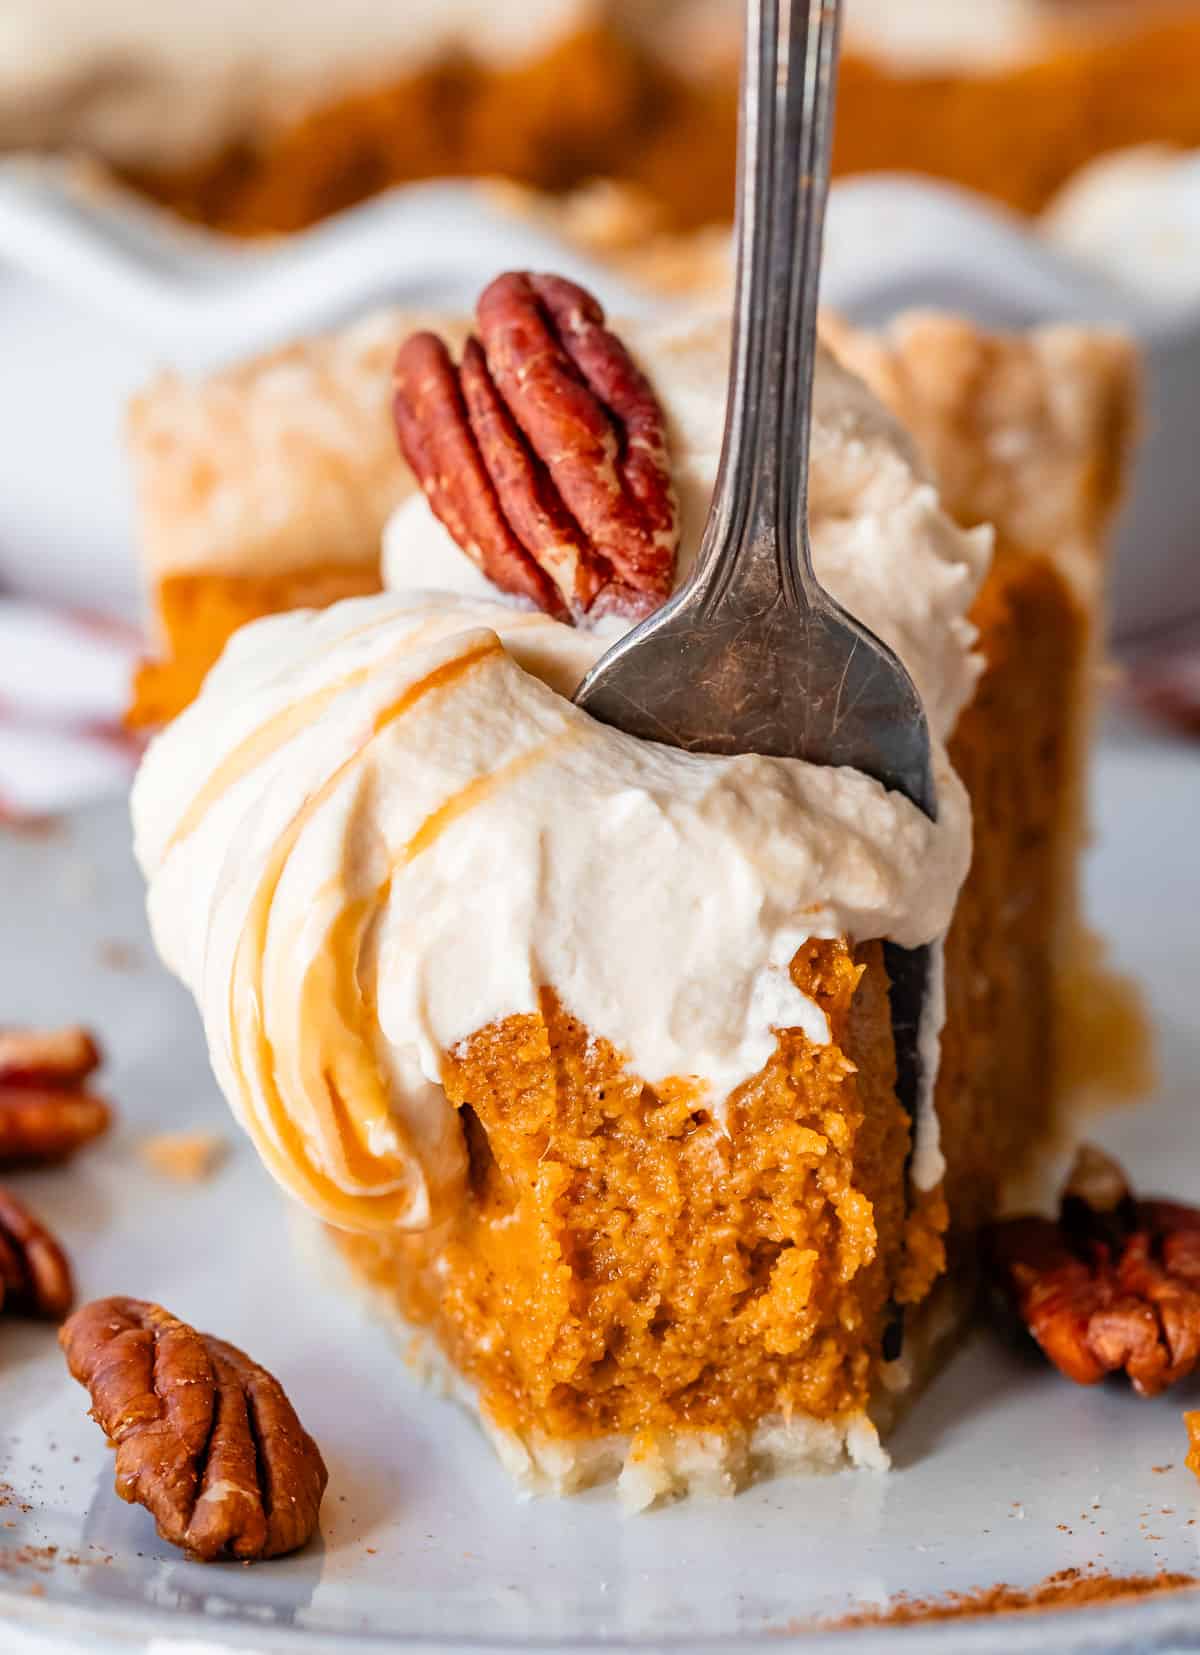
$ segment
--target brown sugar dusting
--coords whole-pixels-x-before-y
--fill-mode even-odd
[[[1067,1568],[1050,1575],[1029,1589],[1001,1584],[962,1593],[951,1593],[924,1599],[899,1593],[887,1607],[855,1612],[821,1626],[842,1629],[874,1625],[897,1625],[1014,1613],[1088,1607],[1161,1593],[1198,1587],[1198,1577],[1176,1571],[1122,1576]]]

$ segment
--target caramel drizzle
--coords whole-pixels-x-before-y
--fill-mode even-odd
[[[395,857],[384,880],[369,895],[351,902],[338,914],[306,977],[299,1019],[301,1073],[312,1078],[316,1095],[325,1094],[331,1101],[330,1119],[348,1177],[366,1189],[392,1172],[397,1158],[365,1147],[382,1138],[402,1137],[401,1165],[405,1173],[417,1153],[391,1108],[391,1089],[377,1049],[380,1028],[376,977],[373,970],[365,981],[360,970],[368,928],[388,904],[395,875],[433,845],[451,825],[569,741],[573,732],[566,731],[515,757],[495,772],[472,779],[430,815]]]
[[[230,789],[321,716],[336,698],[358,687],[444,629],[442,622],[428,619],[413,629],[398,647],[283,709],[254,731],[227,755],[184,811],[163,848],[163,860],[200,826],[210,811]],[[396,614],[389,612],[336,638],[326,653],[396,622]],[[546,617],[540,613],[524,614],[517,612],[504,620],[506,633],[544,625]],[[470,615],[461,616],[464,631],[476,624]]]
[[[179,819],[164,848],[163,859],[199,827],[213,806],[236,784],[317,719],[337,697],[362,685],[373,675],[418,647],[437,626],[428,620],[408,634],[397,649],[349,673],[283,709],[245,738],[219,765]],[[395,617],[389,613],[336,639],[336,648],[376,631]]]
[[[476,777],[430,814],[397,854],[385,878],[370,895],[351,902],[339,913],[308,971],[302,993],[298,1062],[308,1095],[322,1097],[329,1134],[357,1191],[346,1191],[316,1165],[289,1113],[277,1083],[275,1054],[264,1027],[264,957],[273,902],[289,858],[304,829],[374,740],[430,692],[450,685],[502,648],[495,638],[431,672],[378,715],[368,737],[301,808],[280,837],[252,901],[235,958],[229,1009],[234,1066],[252,1136],[272,1174],[331,1222],[359,1230],[389,1230],[411,1220],[418,1198],[413,1188],[415,1154],[391,1108],[391,1091],[376,1047],[379,1035],[376,984],[361,982],[359,966],[368,929],[387,901],[395,874],[432,846],[444,831],[488,797],[573,738],[568,728],[485,776]],[[250,1065],[233,1011],[242,992],[253,1011]],[[370,1143],[403,1137],[400,1153],[373,1150]],[[247,1077],[252,1066],[263,1097],[258,1105]]]

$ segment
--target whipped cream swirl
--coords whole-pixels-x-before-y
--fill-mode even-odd
[[[150,881],[149,912],[159,950],[198,998],[218,1080],[274,1175],[329,1222],[369,1230],[428,1225],[455,1200],[466,1168],[461,1129],[440,1084],[445,1055],[477,1031],[514,1014],[535,1013],[546,988],[651,1085],[683,1078],[722,1120],[729,1095],[768,1061],[780,1027],[828,1040],[824,1014],[792,984],[788,962],[808,937],[890,938],[912,947],[945,933],[970,856],[969,805],[941,745],[976,678],[967,610],[987,565],[990,537],[951,524],[900,431],[857,381],[823,355],[818,372],[811,495],[814,560],[829,589],[901,653],[925,697],[935,734],[938,823],[859,773],[770,758],[691,755],[632,739],[581,714],[566,697],[609,641],[497,599],[417,498],[403,506],[387,533],[388,594],[257,622],[235,636],[198,699],[149,749],[133,794],[137,853]],[[728,327],[697,323],[622,331],[667,405],[683,517],[684,569],[694,555],[720,448]]]

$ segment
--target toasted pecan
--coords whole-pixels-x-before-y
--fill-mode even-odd
[[[84,1083],[102,1060],[95,1039],[83,1028],[71,1027],[58,1030],[0,1030],[0,1167],[60,1161],[106,1129],[112,1117],[106,1101],[84,1089]]]
[[[1051,1361],[1076,1383],[1089,1384],[1123,1370],[1139,1394],[1151,1396],[1189,1375],[1200,1363],[1200,1211],[1174,1202],[1135,1199],[1118,1164],[1091,1147],[1082,1150],[1061,1198],[1058,1220],[1022,1216],[995,1224],[983,1237],[984,1256],[994,1282]]]
[[[54,1236],[12,1192],[0,1186],[0,1307],[5,1313],[59,1320],[69,1312],[74,1298],[73,1279],[68,1259]]]
[[[472,432],[501,509],[519,546],[549,581],[555,613],[587,610],[604,583],[607,573],[567,509],[548,472],[531,451],[522,432],[492,378],[483,346],[474,336],[465,343],[460,371],[462,388]]]
[[[155,1304],[118,1296],[92,1302],[72,1315],[59,1334],[71,1374],[91,1392],[93,1416],[116,1449],[116,1491],[124,1500],[144,1505],[155,1518],[160,1536],[203,1562],[229,1556],[246,1561],[284,1554],[304,1545],[315,1529],[328,1474],[318,1448],[303,1429],[278,1380],[233,1345],[198,1331]]]
[[[496,585],[562,617],[607,612],[645,614],[670,595],[678,543],[678,514],[668,461],[665,416],[652,388],[590,294],[562,277],[516,272],[498,277],[482,294],[476,311],[480,337],[468,339],[459,367],[437,336],[420,332],[404,342],[396,362],[394,411],[398,438],[432,508],[457,542]]]
[[[554,583],[519,542],[503,511],[470,424],[459,373],[443,341],[430,332],[412,334],[399,351],[394,368],[394,418],[401,447],[431,507],[457,543],[497,587],[555,615],[566,613]]]
[[[669,595],[678,540],[677,507],[671,488],[664,413],[649,383],[616,334],[607,328],[601,305],[583,288],[556,275],[509,273],[492,282],[478,301],[477,316],[483,347],[498,388],[593,547],[629,589],[660,602]]]
[[[26,1028],[0,1029],[0,1084],[46,1084],[53,1082],[80,1083],[100,1065],[101,1053],[93,1036],[79,1025],[50,1030]]]

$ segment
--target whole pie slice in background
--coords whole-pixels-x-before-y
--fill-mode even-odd
[[[395,183],[440,176],[498,175],[557,192],[600,178],[622,179],[643,191],[663,229],[726,221],[732,214],[741,0],[539,0],[516,7],[464,0],[415,5],[353,0],[336,8],[301,0],[277,8],[214,0],[202,7],[142,0],[82,8],[68,0],[8,0],[0,57],[0,146],[85,151],[185,216],[237,233],[296,230]],[[1025,212],[1036,212],[1079,167],[1103,152],[1147,141],[1200,146],[1200,9],[1193,0],[849,0],[834,172],[921,172],[981,191]]]

